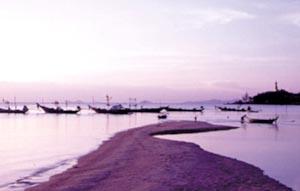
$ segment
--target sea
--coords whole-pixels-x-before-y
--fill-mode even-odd
[[[86,103],[80,106],[84,109],[77,115],[68,115],[46,114],[33,105],[27,105],[30,109],[29,114],[0,114],[0,191],[19,191],[48,180],[53,175],[60,173],[76,164],[78,158],[96,149],[104,142],[119,132],[135,127],[164,122],[157,119],[157,114],[143,113],[137,113],[126,115],[97,114],[87,108]],[[215,124],[227,125],[239,127],[238,129],[223,131],[191,134],[169,135],[157,136],[160,138],[194,143],[206,150],[214,153],[247,162],[260,168],[269,176],[296,190],[300,190],[300,106],[272,105],[250,105],[253,109],[261,112],[247,114],[253,118],[272,118],[279,115],[278,124],[257,124],[241,123],[239,118],[246,113],[234,112],[222,112],[215,109],[215,104],[147,104],[142,107],[151,107],[168,106],[186,108],[205,107],[204,112],[170,112],[167,120],[196,120],[203,121]],[[227,105],[227,107],[241,107],[237,105]],[[75,108],[75,105],[69,105],[68,108]],[[100,103],[98,106],[104,107]]]

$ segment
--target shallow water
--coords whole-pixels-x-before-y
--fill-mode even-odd
[[[162,138],[196,143],[206,150],[218,154],[244,161],[254,165],[264,170],[265,174],[274,178],[296,190],[300,190],[300,106],[253,106],[263,111],[257,114],[252,114],[253,117],[271,117],[277,114],[280,117],[277,125],[259,124],[248,124],[240,125],[239,120],[242,114],[232,112],[228,113],[214,111],[208,112],[200,117],[205,121],[216,124],[223,124],[241,127],[239,129],[205,133],[191,134],[173,135],[159,136]]]
[[[0,114],[0,190],[22,190],[27,187],[46,180],[53,175],[59,173],[75,164],[78,157],[83,155],[97,148],[101,143],[120,131],[135,127],[158,122],[156,114],[107,115],[95,114],[91,111],[83,110],[80,115],[55,115],[43,114],[32,106],[31,112],[26,115],[14,115]],[[298,189],[300,169],[299,143],[300,129],[300,107],[292,106],[287,107],[283,106],[253,106],[257,109],[264,110],[258,116],[271,117],[276,114],[280,115],[278,126],[262,125],[246,125],[239,129],[230,131],[183,135],[163,136],[165,138],[193,142],[210,151],[245,161],[260,167],[269,175],[294,188]],[[203,114],[199,113],[170,113],[169,119],[182,120],[192,120],[196,114],[198,119],[212,123],[240,126],[239,120],[242,114],[240,113],[226,113],[216,111],[212,105],[206,105],[206,110]],[[190,104],[181,107],[192,107]]]
[[[22,190],[27,187],[46,180],[52,175],[56,174],[70,167],[76,163],[77,158],[95,149],[104,141],[108,139],[117,132],[130,128],[152,123],[157,122],[156,115],[103,115],[95,114],[89,111],[84,111],[79,115],[60,115],[39,113],[34,110],[26,115],[4,114],[0,115],[0,190]]]

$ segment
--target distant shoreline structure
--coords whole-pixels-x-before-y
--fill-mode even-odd
[[[111,104],[118,104],[129,105],[129,107],[137,107],[137,105],[143,106],[144,105],[173,105],[171,104],[178,105],[191,105],[214,104],[214,105],[221,104],[251,104],[274,105],[300,105],[300,93],[295,93],[289,92],[284,89],[279,89],[277,80],[275,83],[275,87],[273,91],[267,91],[259,93],[252,97],[246,93],[240,100],[234,99],[230,99],[225,100],[217,99],[199,100],[189,101],[190,100],[174,102],[170,101],[157,101],[144,100],[138,101],[137,98],[129,98],[128,101],[112,101],[112,97],[108,95],[105,95],[106,101],[102,100],[95,100],[93,96],[91,101],[83,100],[79,99],[69,100],[68,99],[64,100],[59,99],[60,101],[56,100],[52,101],[42,99],[38,101],[16,101],[16,97],[14,97],[14,101],[7,100],[2,98],[2,105],[8,105],[12,104],[16,105],[23,104],[33,104],[40,103],[48,105],[49,104],[54,104],[59,103],[67,105],[70,104],[75,104],[80,105],[84,104],[91,105],[105,105],[109,106]]]
[[[250,97],[247,93],[239,100],[235,102],[232,103],[235,104],[257,104],[276,105],[300,105],[300,93],[295,93],[289,92],[283,89],[279,89],[278,87],[278,83],[276,81],[275,83],[275,91],[268,91],[260,93],[252,97]]]
[[[145,100],[135,103],[138,105],[159,105],[157,104],[166,105],[170,105],[174,104],[183,105],[189,104],[193,105],[202,104],[226,104],[226,103],[234,101],[234,99],[229,100],[225,100],[211,99],[212,100],[194,101],[187,101],[177,102],[161,101],[163,102]],[[71,105],[74,104],[88,104],[104,105],[108,104],[104,101],[88,101],[78,100],[72,101],[74,100],[69,100],[67,101],[59,101],[60,104],[65,104],[66,102]],[[55,101],[16,101],[15,103],[18,105],[25,104],[32,105],[36,105],[37,102],[42,103],[47,105],[51,105],[54,104]],[[111,104],[130,104],[130,102],[122,101],[113,101],[115,102],[111,102]],[[3,103],[2,103],[3,105],[5,104]]]

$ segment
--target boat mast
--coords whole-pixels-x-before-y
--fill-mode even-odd
[[[7,105],[8,109],[10,109],[10,102],[6,100],[5,100],[3,97],[2,102]]]
[[[110,104],[110,100],[113,98],[111,96],[107,95],[106,96],[106,104],[109,108]]]
[[[56,106],[57,109],[59,106],[59,102],[58,101],[54,101],[54,105]]]
[[[137,98],[134,98],[134,107],[137,108]]]
[[[16,110],[17,108],[16,101],[16,97],[14,95],[14,104]]]
[[[131,106],[135,107],[136,109],[137,105],[137,98],[129,98],[129,108],[131,108]]]
[[[131,110],[131,99],[133,98],[129,98],[129,107]]]

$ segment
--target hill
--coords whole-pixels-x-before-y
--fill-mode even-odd
[[[285,90],[279,90],[277,91],[271,91],[260,93],[255,96],[251,99],[250,103],[255,104],[295,104],[300,105],[300,93],[297,94],[289,92]]]

